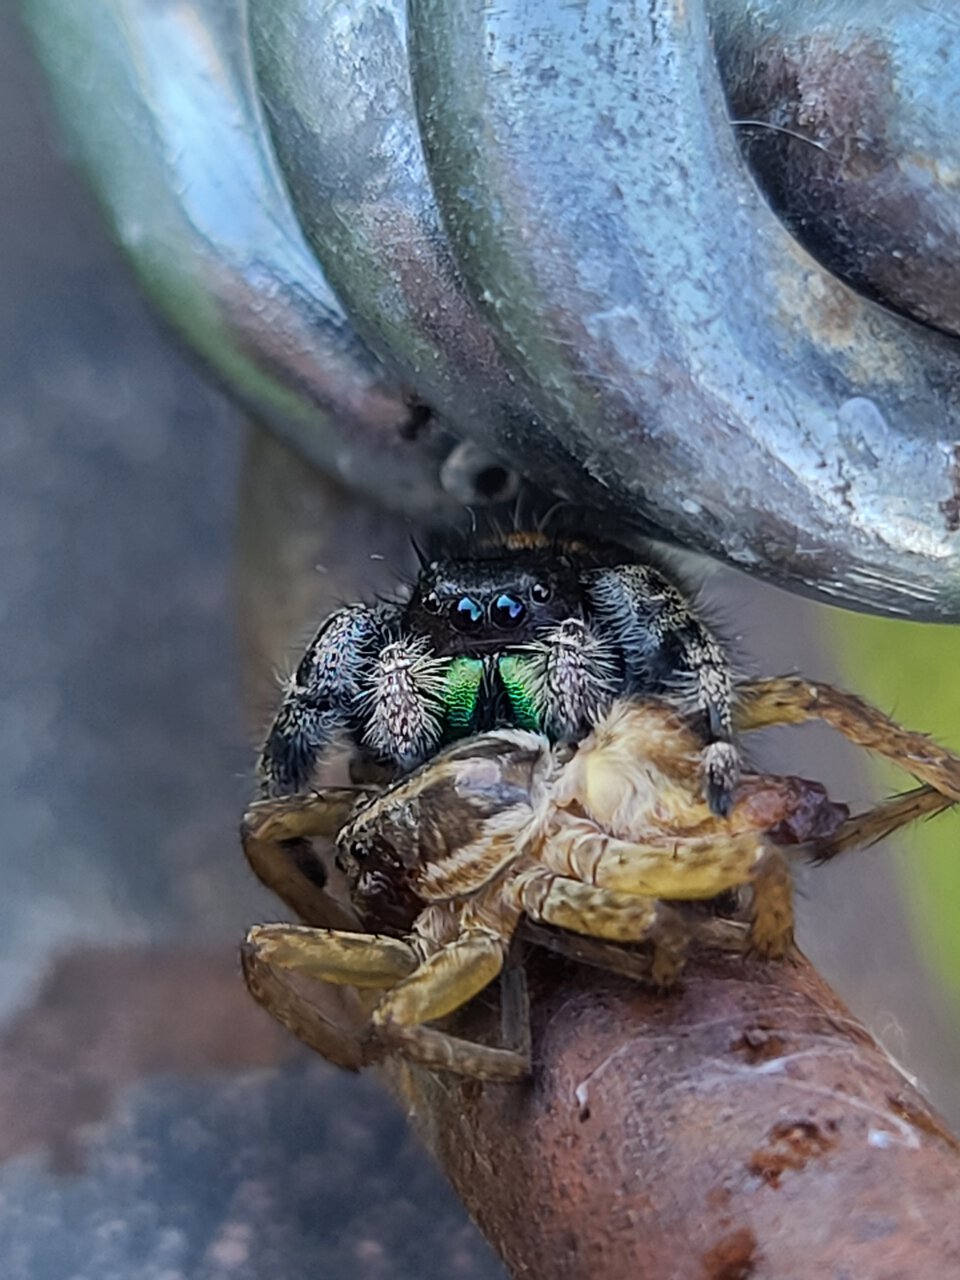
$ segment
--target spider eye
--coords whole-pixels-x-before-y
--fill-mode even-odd
[[[503,592],[493,602],[490,608],[491,621],[498,627],[504,629],[516,628],[523,620],[526,613],[526,608],[522,602],[514,596]]]
[[[531,589],[531,597],[534,602],[540,604],[545,603],[551,599],[553,594],[552,588],[548,585],[540,582],[535,582]]]
[[[451,623],[457,630],[465,632],[476,629],[483,619],[483,609],[475,600],[468,596],[463,596],[456,602],[451,612]]]
[[[426,612],[433,614],[439,613],[442,606],[440,598],[436,591],[431,591],[422,597],[422,606]]]

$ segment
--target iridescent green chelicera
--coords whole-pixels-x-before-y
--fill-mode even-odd
[[[483,660],[466,657],[459,657],[451,660],[444,680],[443,702],[446,724],[450,735],[454,737],[471,732],[473,725],[483,673]]]
[[[507,694],[514,714],[517,727],[537,731],[542,727],[535,694],[536,687],[535,660],[527,656],[512,654],[502,654],[498,660],[498,671],[500,679]]]

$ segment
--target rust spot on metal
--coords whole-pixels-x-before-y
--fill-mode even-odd
[[[837,1144],[837,1137],[810,1121],[780,1123],[772,1128],[769,1135],[769,1147],[754,1152],[748,1164],[749,1171],[772,1187],[778,1187],[784,1172],[801,1170],[811,1161],[823,1155]]]
[[[716,1186],[707,1195],[706,1200],[707,1204],[711,1209],[720,1210],[726,1209],[732,1199],[730,1190],[724,1186]]]
[[[757,1239],[749,1228],[743,1227],[731,1233],[703,1255],[704,1277],[708,1280],[747,1280],[755,1274],[758,1257]]]
[[[939,504],[939,508],[944,517],[947,532],[954,533],[960,530],[960,444],[954,444],[952,451],[951,463],[948,472],[952,490],[950,496]]]

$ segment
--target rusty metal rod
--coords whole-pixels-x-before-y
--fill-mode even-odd
[[[529,1086],[488,1086],[394,1064],[390,1075],[425,1140],[512,1274],[538,1280],[730,1280],[734,1277],[856,1276],[866,1279],[960,1274],[960,1146],[902,1072],[801,956],[784,965],[704,952],[690,965],[682,992],[660,995],[633,983],[536,952],[529,957],[535,1078]],[[491,1010],[479,1008],[458,1024],[458,1035],[495,1035]]]

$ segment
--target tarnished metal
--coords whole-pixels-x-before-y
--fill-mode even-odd
[[[960,335],[960,11],[952,4],[905,4],[900,0],[876,0],[867,7],[857,0],[820,0],[799,4],[792,0],[709,0],[719,66],[744,154],[772,203],[801,242],[829,268],[862,291],[926,323]]]
[[[462,432],[530,468],[530,441],[539,441],[538,484],[584,497],[584,476],[545,425],[538,422],[515,373],[503,359],[488,321],[464,287],[444,233],[422,153],[407,63],[405,0],[250,0],[250,32],[259,84],[281,164],[307,238],[362,335],[395,372]]]
[[[23,11],[50,81],[63,131],[102,203],[114,233],[151,301],[242,401],[338,478],[402,510],[431,515],[452,504],[439,485],[438,469],[455,443],[435,429],[421,430],[416,441],[409,389],[387,373],[358,337],[301,234],[269,144],[251,71],[242,0],[25,0]]]
[[[435,188],[463,268],[517,362],[537,371],[541,410],[558,435],[625,508],[642,508],[686,542],[835,601],[919,617],[956,617],[960,598],[955,529],[955,442],[960,436],[960,348],[865,301],[818,267],[777,222],[739,161],[712,55],[702,0],[657,0],[651,5],[489,6],[478,0],[411,0],[412,66]]]
[[[251,0],[252,42],[242,0],[23,0],[71,138],[151,296],[243,398],[336,474],[393,506],[443,519],[457,498],[495,498],[512,486],[504,458],[541,485],[824,600],[922,619],[960,620],[960,350],[953,339],[867,301],[814,261],[771,211],[740,158],[736,137],[778,131],[730,123],[703,0],[557,5],[409,0],[408,54],[400,0]],[[868,29],[839,3],[803,7],[710,0],[737,119],[767,92],[771,124],[803,133],[814,106],[814,141],[845,162],[831,170],[818,146],[799,141],[760,176],[789,190],[780,207],[834,247],[817,251],[863,289],[943,328],[952,327],[955,157],[957,60],[948,11],[883,3]],[[273,136],[308,249],[277,173],[257,93],[270,107]],[[484,470],[488,492],[463,475],[464,458]],[[409,414],[404,383],[432,411]],[[460,436],[478,449],[447,458]],[[840,227],[853,227],[845,260]],[[364,343],[391,367],[387,376]]]

